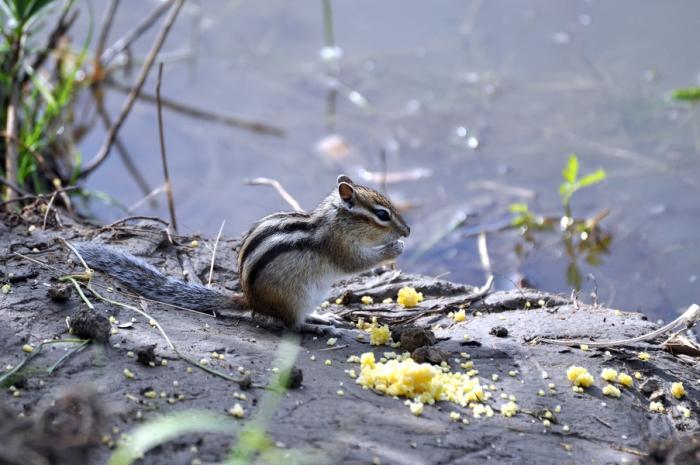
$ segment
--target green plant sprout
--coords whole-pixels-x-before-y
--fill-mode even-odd
[[[696,86],[691,86],[689,87],[675,89],[672,93],[670,97],[674,100],[694,102],[700,101],[700,87]]]
[[[596,184],[606,179],[606,173],[603,169],[599,169],[581,178],[578,177],[579,173],[579,162],[576,154],[572,154],[568,159],[567,163],[562,172],[563,181],[559,188],[559,192],[565,212],[566,217],[572,218],[570,203],[572,197],[576,192],[582,188]]]

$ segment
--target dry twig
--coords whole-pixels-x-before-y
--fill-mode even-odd
[[[248,179],[243,182],[249,185],[265,185],[273,187],[284,200],[297,212],[304,212],[300,205],[286,190],[279,181],[269,178],[260,177],[258,178]]]
[[[108,130],[102,145],[96,156],[90,161],[80,173],[78,177],[84,177],[90,174],[104,162],[109,154],[117,134],[123,124],[138,96],[143,86],[153,64],[185,0],[177,0],[171,9],[170,13],[164,22],[144,62],[134,85],[128,95],[116,120],[110,129]]]
[[[217,249],[219,241],[221,237],[224,226],[227,221],[223,220],[219,229],[214,245],[212,252],[212,256],[209,273],[207,286],[211,288],[211,284],[213,273]]]
[[[160,63],[158,73],[156,88],[157,102],[158,100],[157,108],[160,146],[162,163],[165,181],[165,189],[166,191],[171,222],[173,228],[177,233],[177,226],[174,203],[172,185],[169,173],[167,161],[167,157],[165,145],[163,124],[161,98],[160,100],[163,68],[163,63]]]

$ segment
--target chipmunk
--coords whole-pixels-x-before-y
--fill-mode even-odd
[[[337,178],[337,188],[311,212],[282,212],[269,215],[256,222],[242,239],[237,262],[243,294],[227,295],[219,291],[196,284],[186,283],[164,275],[154,267],[140,259],[111,247],[90,243],[75,244],[76,248],[89,266],[104,272],[125,284],[142,296],[160,302],[208,312],[221,309],[248,310],[277,319],[290,328],[324,334],[333,332],[332,322],[312,313],[328,294],[332,283],[397,258],[403,251],[403,242],[398,238],[410,236],[410,228],[390,201],[377,191],[354,183],[349,177],[342,175]],[[320,328],[317,324],[326,324],[328,328]]]

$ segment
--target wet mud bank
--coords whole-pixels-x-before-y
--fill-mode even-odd
[[[305,334],[296,339],[295,379],[264,426],[277,452],[300,452],[313,463],[463,464],[480,462],[549,464],[584,463],[686,463],[699,455],[700,375],[697,354],[673,354],[660,344],[669,336],[607,348],[582,348],[543,343],[541,339],[619,340],[649,333],[658,326],[639,314],[588,305],[532,289],[483,292],[474,287],[383,268],[337,285],[323,310],[346,318],[349,326],[332,346],[326,338]],[[275,372],[284,331],[243,313],[197,314],[138,299],[118,283],[95,271],[89,290],[83,286],[85,269],[66,243],[89,240],[113,244],[143,258],[170,275],[207,284],[211,269],[212,285],[229,293],[239,290],[235,268],[236,238],[221,238],[212,269],[213,238],[175,235],[163,223],[147,219],[97,226],[27,208],[20,214],[0,215],[0,375],[3,383],[0,392],[0,464],[105,463],[115,446],[128,439],[132,429],[160,415],[195,409],[225,414],[237,403],[244,409],[239,418],[229,415],[238,429],[255,417]],[[373,352],[378,363],[408,350],[421,361],[445,366],[444,372],[470,372],[489,395],[479,403],[492,408],[475,419],[473,406],[441,401],[414,412],[401,399],[381,394],[379,389],[363,389],[349,373],[363,370],[351,357]],[[235,429],[227,434],[187,434],[149,451],[142,463],[168,464],[217,463],[224,460],[236,438]],[[402,347],[371,346],[369,335],[355,326],[359,318],[370,322],[387,323]],[[620,397],[605,395],[601,374],[605,368],[632,375],[631,387],[616,383]],[[572,365],[583,367],[594,377],[594,385],[575,393],[566,371]],[[413,287],[425,297],[415,308],[404,308],[395,302],[400,288]],[[503,416],[499,408],[512,400],[519,407],[515,416]],[[183,355],[231,378],[216,376],[184,360]],[[685,394],[676,399],[670,386],[682,382]],[[662,411],[650,412],[651,402],[661,403]],[[463,322],[454,316],[464,310]]]

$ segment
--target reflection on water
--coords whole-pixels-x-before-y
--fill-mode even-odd
[[[579,285],[585,298],[596,282],[599,302],[667,318],[697,298],[700,213],[697,188],[700,181],[700,120],[692,106],[667,101],[670,89],[696,83],[699,65],[681,52],[700,38],[700,3],[687,1],[671,5],[650,1],[586,2],[419,0],[333,2],[332,41],[320,1],[209,1],[189,4],[168,40],[163,92],[167,98],[214,114],[234,116],[282,128],[285,136],[265,135],[166,109],[165,120],[169,160],[181,230],[214,233],[225,218],[227,234],[239,234],[260,216],[287,207],[272,189],[244,185],[244,179],[262,176],[278,179],[309,210],[331,189],[340,171],[383,189],[406,208],[413,232],[402,268],[477,284],[484,279],[476,243],[479,231],[486,231],[491,263],[502,287],[517,279],[543,289],[568,293]],[[571,205],[574,218],[591,218],[607,208],[610,212],[584,241],[580,231],[533,233],[529,236],[503,226],[511,223],[510,204],[524,202],[538,216],[562,217],[558,190],[567,156],[574,151],[586,171],[604,167],[609,179],[576,194]],[[151,102],[139,101],[120,135],[151,188],[161,183],[156,112]],[[102,190],[138,213],[168,216],[165,201],[152,208],[115,155],[89,179],[90,188]],[[117,37],[156,6],[154,2],[130,2],[118,12],[112,35]],[[105,134],[96,129],[80,146],[86,159],[96,152]],[[105,95],[107,109],[115,116],[125,96],[122,91],[112,88]],[[117,208],[94,204],[94,211],[106,218],[125,215]],[[146,52],[151,34],[132,51],[137,59]],[[119,71],[115,80],[128,85],[135,76]],[[330,43],[322,55],[339,58],[331,68],[319,51]],[[144,90],[152,94],[156,85],[152,75]]]

